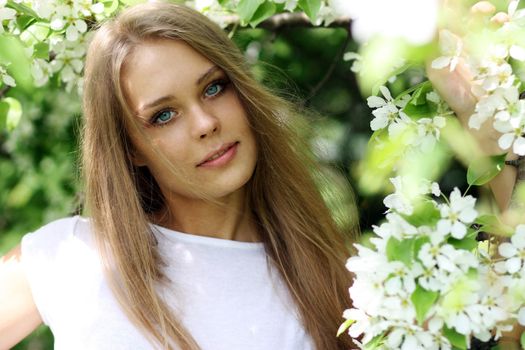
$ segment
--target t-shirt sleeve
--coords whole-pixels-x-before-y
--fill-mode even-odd
[[[55,307],[60,305],[59,294],[55,292],[60,289],[63,284],[67,282],[60,278],[60,266],[58,266],[58,257],[73,235],[78,217],[72,217],[54,221],[31,233],[24,235],[21,241],[22,263],[33,297],[36,306],[44,323],[51,327],[53,323],[53,315],[51,311]]]

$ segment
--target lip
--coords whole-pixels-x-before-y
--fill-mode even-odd
[[[206,155],[201,162],[197,164],[197,167],[214,167],[221,166],[227,163],[235,156],[237,151],[237,147],[239,143],[238,141],[226,144],[215,150]],[[207,160],[217,154],[224,152],[222,155],[217,158],[212,160]]]

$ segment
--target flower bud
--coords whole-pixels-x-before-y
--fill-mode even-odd
[[[490,21],[495,24],[497,24],[501,25],[509,21],[510,19],[509,15],[507,13],[503,12],[498,12],[492,17]]]
[[[493,13],[497,10],[496,9],[494,5],[488,1],[479,1],[471,7],[471,13],[475,14],[488,15]]]

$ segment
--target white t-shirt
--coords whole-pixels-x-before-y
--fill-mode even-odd
[[[289,293],[276,271],[268,268],[263,243],[241,242],[187,234],[152,225],[159,242],[159,248],[169,264],[164,273],[175,283],[172,288],[161,291],[179,316],[182,322],[203,350],[314,350],[313,342],[300,323],[296,309]],[[36,305],[45,324],[51,328],[55,338],[55,350],[94,350],[153,349],[151,345],[126,317],[115,300],[103,276],[89,220],[81,217],[73,217],[54,221],[32,233],[26,234],[22,240],[22,260]]]

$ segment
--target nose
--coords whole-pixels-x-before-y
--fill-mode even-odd
[[[195,106],[191,109],[192,131],[193,138],[199,139],[203,139],[208,137],[220,130],[220,123],[218,118],[211,112],[199,105]]]

